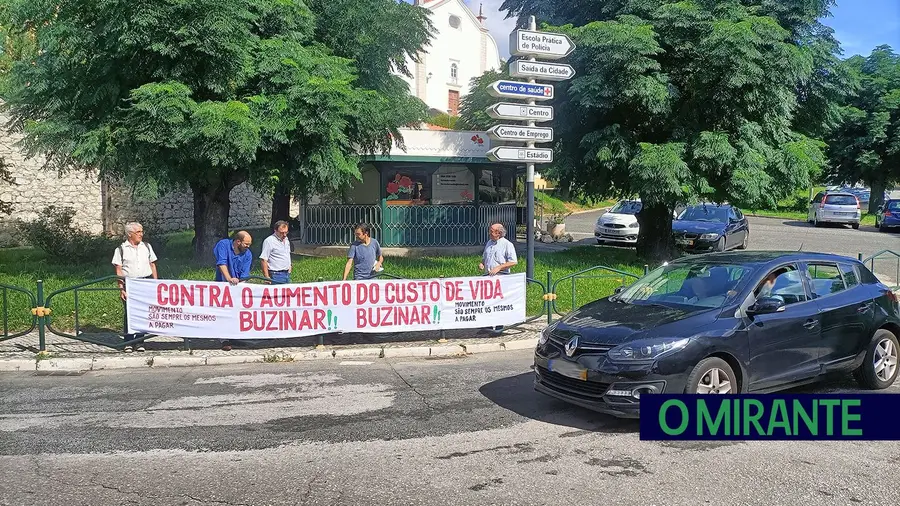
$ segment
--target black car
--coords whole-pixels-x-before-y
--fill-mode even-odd
[[[738,208],[727,204],[700,204],[691,206],[685,208],[672,223],[673,236],[677,247],[687,252],[698,252],[727,251],[735,248],[746,249],[748,245],[750,232],[749,221]]]
[[[535,351],[535,390],[574,404],[623,417],[638,417],[641,393],[766,393],[809,383],[832,371],[851,371],[864,387],[883,390],[894,382],[898,369],[898,337],[900,333],[900,307],[897,296],[856,259],[830,254],[792,252],[727,252],[685,257],[662,266],[610,297],[587,304],[544,330]]]

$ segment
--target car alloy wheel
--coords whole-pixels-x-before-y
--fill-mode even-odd
[[[895,380],[899,369],[900,346],[896,336],[891,332],[885,329],[879,329],[875,334],[867,349],[866,359],[860,367],[854,372],[854,376],[861,385],[870,389],[883,389],[889,387]]]
[[[897,368],[898,362],[897,348],[892,340],[886,338],[881,340],[875,348],[876,352],[873,366],[875,373],[879,380],[884,381],[888,381],[893,378]]]
[[[711,357],[701,361],[692,371],[688,378],[686,389],[687,393],[706,394],[721,394],[738,393],[736,377],[732,369],[726,361],[716,357]]]
[[[739,249],[745,250],[748,246],[749,240],[749,232],[748,230],[745,234],[743,241]]]

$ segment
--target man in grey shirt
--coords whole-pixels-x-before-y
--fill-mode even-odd
[[[517,256],[514,245],[510,241],[505,238],[506,232],[505,227],[500,223],[493,223],[489,230],[490,240],[486,243],[479,268],[485,275],[510,274],[510,268],[517,265]]]
[[[260,257],[263,276],[271,279],[277,283],[291,283],[291,277],[292,266],[291,255],[291,244],[288,238],[289,224],[285,221],[277,221],[274,225],[273,230],[273,234],[264,240]]]
[[[384,261],[380,245],[377,240],[371,237],[371,230],[369,226],[363,223],[356,226],[354,231],[357,240],[352,243],[348,252],[348,258],[344,271],[343,280],[346,280],[352,268],[355,280],[362,280],[374,278],[376,273],[382,269],[382,265]]]

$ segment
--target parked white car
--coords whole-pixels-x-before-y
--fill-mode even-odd
[[[819,192],[811,202],[809,207],[807,221],[817,226],[823,223],[834,223],[849,224],[855,229],[859,229],[861,217],[861,206],[859,198],[850,192],[826,192]]]
[[[636,214],[641,211],[642,205],[640,200],[622,200],[598,218],[595,227],[595,237],[599,245],[607,242],[621,244],[636,244],[639,230]]]

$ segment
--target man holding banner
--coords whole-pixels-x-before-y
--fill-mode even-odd
[[[348,257],[343,276],[343,280],[346,281],[352,268],[355,280],[362,280],[373,279],[377,272],[381,271],[384,260],[380,246],[377,240],[371,237],[371,230],[368,224],[362,223],[355,227],[354,231],[357,240],[352,243],[348,252]]]

